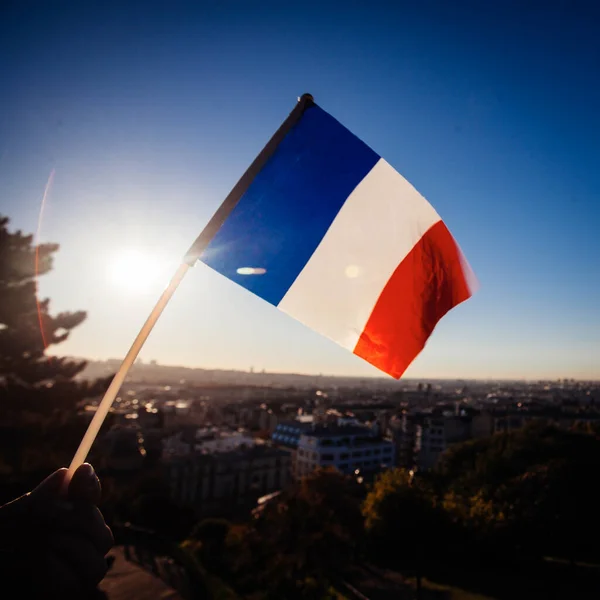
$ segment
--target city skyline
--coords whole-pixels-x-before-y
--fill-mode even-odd
[[[306,92],[389,161],[433,204],[458,240],[482,285],[476,296],[443,318],[424,350],[406,373],[407,379],[600,379],[600,327],[599,208],[600,174],[597,170],[600,86],[591,74],[600,49],[591,21],[550,4],[541,9],[517,9],[517,2],[492,9],[453,8],[434,2],[420,8],[349,5],[342,14],[334,3],[324,3],[316,14],[309,6],[252,11],[241,4],[195,6],[180,14],[165,14],[157,3],[145,3],[142,15],[132,6],[118,8],[38,9],[33,20],[24,8],[12,7],[0,27],[1,70],[7,83],[0,93],[0,212],[10,217],[12,227],[35,233],[45,188],[47,192],[40,239],[61,244],[52,273],[40,279],[40,292],[51,299],[51,312],[85,309],[90,316],[55,352],[94,359],[123,357],[179,259],[243,172],[291,109],[297,96]],[[199,264],[189,273],[142,352],[142,360],[184,366],[336,375],[383,376],[375,369]],[[131,268],[144,272],[146,277],[133,278]]]
[[[337,375],[325,372],[313,373],[304,373],[261,369],[251,366],[245,369],[229,369],[225,367],[211,369],[200,366],[196,367],[176,364],[160,363],[154,359],[145,360],[138,359],[132,368],[129,378],[130,382],[138,381],[138,377],[145,377],[138,368],[177,369],[190,370],[195,373],[212,373],[215,377],[208,383],[230,383],[227,379],[227,374],[232,373],[244,376],[242,383],[248,384],[247,376],[259,378],[263,376],[274,376],[282,382],[286,377],[293,378],[314,379],[314,385],[318,385],[320,381],[324,381],[323,386],[330,385],[330,380],[353,381],[358,387],[365,381],[371,381],[377,384],[385,384],[384,387],[402,387],[402,383],[409,383],[415,386],[453,382],[474,383],[536,384],[543,383],[553,384],[588,383],[594,384],[600,383],[599,379],[584,379],[560,377],[538,379],[534,378],[482,378],[452,377],[448,378],[436,377],[423,378],[417,377],[402,377],[399,381],[375,370],[375,375]],[[83,357],[69,357],[75,360],[88,360],[88,365],[82,373],[82,377],[88,377],[89,370],[94,371],[89,377],[99,377],[115,370],[121,362],[120,358],[111,358],[96,360]],[[163,383],[172,383],[176,381],[174,375],[168,376],[156,372],[153,379],[162,381],[161,377],[165,377]],[[224,376],[225,381],[217,379],[220,373]],[[186,380],[185,384],[194,384],[193,380]],[[261,381],[257,381],[255,385],[261,385]],[[103,369],[102,373],[98,372],[99,368]]]

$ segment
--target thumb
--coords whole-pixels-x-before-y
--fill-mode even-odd
[[[42,506],[47,504],[51,501],[61,500],[63,483],[67,473],[67,468],[61,468],[50,475],[31,491],[1,507],[1,514],[3,522],[18,517],[29,512],[36,507]]]
[[[99,504],[101,496],[101,485],[92,465],[88,463],[82,463],[74,473],[68,487],[68,498],[74,502],[95,505]]]
[[[60,468],[45,479],[29,493],[30,499],[33,501],[43,501],[51,499],[58,499],[64,495],[63,491],[65,479],[68,471],[66,468]]]

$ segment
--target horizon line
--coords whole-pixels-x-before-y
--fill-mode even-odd
[[[530,383],[534,382],[555,383],[566,381],[580,383],[600,384],[600,379],[591,379],[571,377],[560,378],[496,377],[404,377],[397,380],[389,376],[381,375],[348,375],[321,373],[308,373],[260,369],[254,371],[223,367],[214,367],[190,366],[178,364],[164,364],[152,359],[148,360],[138,359],[131,367],[144,366],[171,368],[177,368],[198,371],[232,372],[248,375],[269,375],[345,379],[367,379],[392,383],[432,381],[508,382],[523,382]],[[71,356],[71,360],[100,363],[114,362],[120,364],[123,360],[119,358],[88,358]]]

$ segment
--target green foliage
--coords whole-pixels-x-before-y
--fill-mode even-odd
[[[195,525],[189,538],[200,541],[205,544],[223,545],[232,525],[227,519],[211,518],[207,518]]]
[[[46,347],[66,341],[70,331],[85,319],[85,312],[62,313],[52,317],[49,313],[49,299],[37,299],[36,277],[44,274],[51,270],[53,255],[59,248],[56,244],[33,245],[32,236],[8,231],[8,218],[0,217],[0,376],[2,383],[0,390],[0,407],[4,418],[13,410],[51,411],[60,407],[60,403],[75,402],[79,395],[64,394],[68,389],[68,383],[85,367],[85,363],[45,356]]]
[[[362,494],[360,486],[352,479],[332,470],[320,470],[298,482],[286,490],[263,511],[244,532],[242,536],[230,533],[227,541],[228,551],[236,554],[230,566],[238,586],[245,594],[258,590],[267,590],[266,598],[326,598],[332,578],[339,576],[354,560],[360,548],[363,535],[363,520],[360,509]]]
[[[103,510],[121,522],[129,522],[134,525],[152,530],[162,538],[177,541],[183,539],[192,528],[194,523],[193,512],[191,508],[178,506],[171,498],[170,490],[159,472],[150,472],[142,471],[138,477],[133,480],[123,481],[113,481],[108,475],[103,478],[104,486],[107,491],[103,505]]]
[[[432,560],[443,551],[441,545],[445,537],[448,525],[443,511],[437,504],[436,498],[425,479],[418,477],[403,469],[395,469],[384,472],[377,478],[365,500],[362,507],[371,554],[380,562],[388,563],[392,566],[413,570],[419,573],[424,562]]]
[[[192,579],[195,596],[202,598],[210,598],[214,600],[239,600],[240,596],[218,577],[213,574],[208,572],[198,554],[197,546],[198,542],[191,540],[185,540],[179,547],[179,551],[173,553],[174,557],[178,559],[179,563],[185,566],[188,576]]]
[[[56,244],[33,245],[33,236],[8,230],[9,220],[0,215],[0,467],[5,475],[22,479],[33,473],[46,472],[64,464],[75,449],[83,428],[75,417],[77,404],[84,399],[102,393],[108,382],[104,380],[90,383],[74,379],[85,368],[85,362],[46,355],[47,348],[65,341],[71,330],[83,322],[86,316],[84,312],[49,314],[49,299],[38,299],[36,278],[49,272],[52,268],[53,256],[58,249]]]
[[[521,430],[455,446],[444,455],[436,470],[436,475],[443,499],[443,506],[454,521],[460,524],[475,538],[487,538],[488,542],[507,546],[527,556],[538,557],[549,554],[571,558],[599,554],[595,547],[595,541],[600,533],[600,519],[596,510],[600,497],[593,475],[600,467],[600,440],[595,434],[578,431],[565,431],[547,426],[533,426]]]
[[[562,431],[549,427],[534,427],[452,447],[431,474],[415,475],[399,468],[381,474],[366,494],[356,482],[335,471],[320,470],[294,484],[273,499],[249,525],[235,525],[221,520],[209,519],[196,525],[189,542],[200,562],[232,584],[243,596],[257,600],[331,597],[331,585],[344,578],[352,566],[368,561],[415,575],[418,588],[425,577],[456,579],[462,586],[473,578],[473,571],[495,573],[500,569],[541,574],[545,555],[596,562],[596,541],[600,535],[600,520],[596,508],[600,499],[593,476],[600,465],[600,440],[594,431]]]
[[[198,541],[198,552],[201,562],[206,565],[209,570],[220,573],[226,571],[226,553],[227,555],[226,543],[231,530],[231,523],[225,519],[208,518],[203,520],[194,526],[189,537],[190,540]]]

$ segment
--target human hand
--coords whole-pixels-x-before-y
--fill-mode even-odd
[[[3,587],[19,592],[19,597],[54,597],[81,598],[92,593],[107,571],[105,556],[113,544],[112,534],[98,508],[101,490],[99,480],[90,464],[79,466],[65,491],[67,469],[60,469],[47,478],[31,492],[0,508],[0,571],[3,576]],[[13,585],[7,586],[5,581],[10,581]]]

